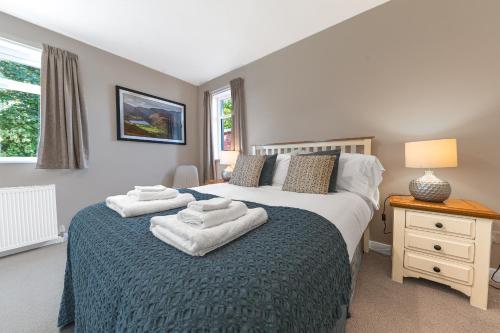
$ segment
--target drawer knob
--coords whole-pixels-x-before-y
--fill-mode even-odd
[[[439,273],[440,272],[440,268],[436,266],[434,267],[433,268],[434,272]]]
[[[438,228],[442,228],[443,226],[443,224],[439,222],[434,225]]]
[[[434,245],[434,249],[438,251],[440,251],[442,249],[440,245]]]

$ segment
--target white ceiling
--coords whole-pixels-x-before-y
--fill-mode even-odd
[[[112,53],[197,85],[244,65],[383,3],[388,0],[0,0],[0,10],[27,21],[71,37]]]

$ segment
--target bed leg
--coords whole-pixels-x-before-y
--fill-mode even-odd
[[[363,234],[363,251],[364,253],[368,253],[369,252],[369,248],[370,232],[370,225],[369,223]]]

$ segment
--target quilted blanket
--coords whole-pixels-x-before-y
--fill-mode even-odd
[[[162,242],[149,232],[149,220],[154,215],[176,214],[179,209],[132,218],[123,218],[102,203],[96,204],[83,209],[75,215],[70,226],[64,289],[59,314],[58,327],[74,322],[76,332],[118,332],[251,331],[331,331],[349,300],[351,275],[346,245],[340,233],[332,223],[315,213],[295,208],[268,206],[247,202],[248,207],[264,207],[270,216],[267,223],[236,240],[202,257],[192,257]],[[190,190],[182,190],[191,193],[199,200],[215,197]]]

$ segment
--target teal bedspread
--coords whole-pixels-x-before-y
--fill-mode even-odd
[[[236,240],[202,257],[192,257],[156,239],[149,231],[149,221],[152,216],[175,214],[179,209],[133,218],[123,218],[101,203],[83,209],[75,215],[70,225],[64,290],[60,307],[58,327],[75,322],[75,332],[162,332],[209,331],[225,332],[238,331],[331,331],[348,303],[350,294],[351,274],[346,245],[340,233],[332,223],[317,214],[296,208],[274,207],[247,202],[248,207],[264,207],[270,216],[267,223]],[[189,190],[182,191],[192,193],[199,200],[214,197]]]

